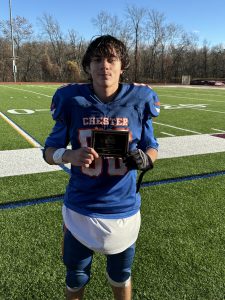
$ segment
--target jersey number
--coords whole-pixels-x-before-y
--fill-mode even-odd
[[[127,168],[123,162],[122,158],[106,157],[108,158],[104,158],[105,159],[107,160],[107,169],[108,175],[114,176],[123,175],[127,172]],[[82,172],[87,175],[92,176],[97,176],[101,175],[103,171],[103,157],[102,159],[100,156],[99,158],[95,160],[89,168],[82,167]],[[92,132],[90,129],[79,130],[79,138],[81,146],[82,147],[90,147],[90,144]]]

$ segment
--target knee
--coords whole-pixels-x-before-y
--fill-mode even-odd
[[[106,272],[107,278],[108,280],[111,285],[120,287],[121,286],[126,286],[127,283],[129,283],[131,276],[131,270],[130,268],[126,268],[121,270],[122,269],[118,269],[116,270],[115,268],[111,269],[112,268],[107,268],[107,274]]]
[[[131,269],[135,252],[135,246],[133,245],[123,252],[118,254],[108,256],[107,261],[107,276],[109,281],[111,285],[116,286],[125,286],[129,284],[131,279]]]
[[[112,279],[108,273],[108,271],[106,274],[108,281],[109,282],[111,286],[116,287],[125,287],[130,285],[131,279],[131,275],[129,272],[129,276],[123,277],[116,276],[115,280]],[[126,275],[128,275],[127,273]]]
[[[90,275],[92,259],[92,251],[83,245],[77,240],[73,236],[67,229],[64,236],[63,259],[64,264],[66,267],[66,284],[69,289],[78,290],[83,287],[88,283],[90,279]]]
[[[89,281],[90,279],[90,271],[81,270],[77,270],[73,269],[74,270],[67,269],[66,280],[66,284],[68,288],[74,290],[78,290],[85,286]]]

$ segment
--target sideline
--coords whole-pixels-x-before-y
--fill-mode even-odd
[[[16,130],[16,132],[20,134],[28,143],[34,147],[40,148],[42,147],[41,144],[30,135],[14,122],[8,117],[0,111],[0,117],[7,122],[10,126]]]

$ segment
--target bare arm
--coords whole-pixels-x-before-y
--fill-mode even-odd
[[[158,155],[158,151],[157,150],[153,148],[149,148],[146,152],[146,153],[151,159],[153,163],[157,160]]]
[[[62,158],[65,163],[70,163],[75,166],[80,166],[88,168],[93,161],[94,160],[99,157],[97,152],[92,148],[88,147],[81,147],[81,148],[74,150],[67,149],[64,153],[62,157]],[[46,162],[52,165],[56,164],[55,163],[53,159],[53,155],[57,148],[49,147],[45,150],[45,158]]]

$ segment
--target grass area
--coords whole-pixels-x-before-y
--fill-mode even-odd
[[[217,153],[200,155],[196,156],[197,155],[190,156],[165,159],[158,160],[156,161],[154,169],[145,174],[144,181],[160,180],[188,176],[200,174],[204,174],[221,171],[225,170],[225,152],[220,152],[222,153]]]
[[[60,251],[61,238],[60,233],[61,229],[60,218],[60,204],[34,206],[20,209],[1,211],[0,217],[1,219],[1,260],[0,265],[1,279],[0,300],[13,299],[28,299],[62,299],[63,286],[64,282],[63,278],[64,272],[60,257]]]
[[[137,257],[135,273],[137,276],[144,267],[144,277],[138,281],[139,299],[199,299],[203,300],[224,299],[225,283],[224,284],[225,271],[224,267],[225,261],[224,250],[225,228],[223,211],[225,207],[224,198],[224,190],[221,184],[221,178],[216,178],[199,181],[188,182],[157,187],[142,190],[143,201],[142,210],[142,229],[138,243],[139,251]],[[217,193],[211,193],[212,185]],[[143,292],[145,297],[142,298]]]
[[[46,138],[49,135],[54,124],[51,117],[50,112],[50,111],[39,113],[42,115],[41,116],[37,114],[31,115],[27,115],[21,118],[21,116],[15,116],[12,118],[15,123],[21,127],[33,137],[38,141],[38,143],[44,146]]]
[[[1,127],[0,134],[0,139],[1,143],[0,150],[8,150],[21,149],[30,148],[31,146],[30,144],[9,125],[1,118],[0,119],[0,129]],[[10,136],[10,140],[9,138]]]
[[[49,88],[47,90],[40,87],[36,87],[33,90],[33,86],[29,88],[28,86],[9,86],[8,88],[4,86],[0,86],[1,96],[1,102],[0,111],[3,113],[32,136],[42,145],[43,145],[46,138],[50,132],[53,125],[53,122],[51,117],[50,110],[51,98],[55,90]],[[14,144],[15,150],[17,146]]]
[[[178,128],[163,127],[164,125],[155,125],[155,132],[157,137],[164,137],[161,131],[166,131],[171,134],[175,134],[176,136],[193,134],[193,131],[203,133],[213,133],[212,128],[219,128],[225,131],[224,120],[225,103],[224,98],[225,94],[225,90],[206,89],[164,88],[156,87],[155,89],[159,96],[162,106],[160,117],[155,120],[164,124],[173,126]],[[0,110],[26,131],[30,133],[39,143],[43,145],[46,138],[50,132],[53,124],[49,110],[52,96],[57,88],[55,85],[46,87],[40,86],[21,86],[9,86],[8,88],[4,86],[0,86],[1,96],[1,103]],[[22,110],[30,110],[34,112],[29,114]],[[17,114],[11,112],[16,109]],[[187,128],[187,131],[182,130]]]
[[[11,177],[5,177],[1,178],[0,183],[1,196],[0,197],[0,203],[7,203],[24,200],[30,199],[34,199],[43,197],[47,197],[55,195],[62,194],[65,192],[65,188],[68,181],[68,174],[62,171],[57,171],[55,172],[45,173],[24,175]]]
[[[174,88],[162,88],[156,87],[155,89],[157,92],[162,103],[160,116],[155,121],[180,128],[179,130],[166,128],[170,133],[174,133],[176,136],[183,135],[194,134],[187,131],[185,132],[180,129],[186,129],[204,134],[213,132],[212,128],[218,128],[225,130],[224,122],[225,104],[224,98],[225,96],[225,90],[206,89]],[[156,135],[161,138],[160,128],[156,125],[155,128]]]
[[[206,180],[160,186],[142,189],[142,225],[140,234],[137,244],[137,252],[133,270],[134,299],[155,299],[159,300],[196,299],[203,300],[224,299],[225,282],[224,284],[225,271],[224,266],[225,262],[224,247],[225,238],[224,209],[224,190],[220,177]],[[13,299],[63,299],[65,269],[61,261],[62,222],[61,217],[61,203],[50,203],[0,212],[1,230],[0,244],[1,252],[0,271],[2,275],[0,294],[0,300]],[[91,281],[86,290],[86,300],[112,299],[111,292],[105,277],[105,257],[99,254],[94,257]],[[212,185],[216,191],[212,196],[211,191]]]

